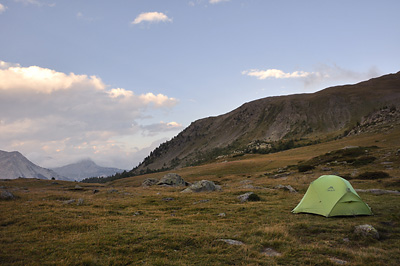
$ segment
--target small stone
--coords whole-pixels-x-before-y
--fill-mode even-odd
[[[80,206],[84,204],[84,199],[80,198],[79,197],[77,204],[77,206]]]
[[[342,260],[332,257],[328,259],[333,263],[341,265],[343,265],[347,264],[347,261]]]
[[[230,245],[244,245],[244,243],[240,241],[236,240],[228,239],[218,239],[217,241],[225,242],[226,243]]]
[[[291,193],[297,193],[297,192],[292,186],[288,185],[286,186],[282,185],[278,185],[273,188],[278,189],[282,189],[290,192]]]
[[[273,257],[277,256],[281,256],[281,253],[278,252],[271,248],[265,248],[261,253],[267,256]]]
[[[63,204],[67,204],[65,205],[71,204],[75,202],[75,199],[71,199],[69,200],[63,201]]]
[[[93,194],[97,194],[95,193],[101,192],[97,189],[93,189]]]
[[[355,227],[354,233],[357,235],[365,237],[371,237],[375,239],[379,239],[380,237],[379,232],[372,226],[368,224],[363,224],[365,225],[360,225]]]
[[[74,188],[74,190],[83,190],[83,187],[79,185],[76,185]]]
[[[167,197],[162,199],[164,201],[171,201],[175,200],[175,199],[171,197]]]
[[[226,213],[219,213],[218,216],[221,217],[226,217]]]

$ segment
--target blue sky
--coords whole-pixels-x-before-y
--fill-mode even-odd
[[[333,1],[311,0],[136,0],[129,1],[75,0],[0,0],[0,149],[8,151],[18,150],[34,162],[45,167],[59,166],[89,157],[101,165],[131,169],[161,143],[173,137],[195,120],[228,112],[249,101],[270,96],[312,92],[334,85],[354,83],[381,75],[400,71],[400,1],[337,0]]]

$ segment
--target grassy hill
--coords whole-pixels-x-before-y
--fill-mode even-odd
[[[394,124],[379,131],[371,131],[323,143],[270,154],[250,154],[220,158],[211,164],[182,168],[175,171],[189,182],[206,179],[211,180],[222,186],[222,192],[196,193],[180,193],[184,188],[153,187],[141,187],[141,182],[147,178],[161,178],[166,172],[121,179],[105,184],[92,184],[30,179],[4,180],[0,181],[1,188],[13,193],[17,198],[13,200],[0,200],[0,265],[339,265],[345,261],[349,265],[397,265],[400,260],[400,195],[359,192],[361,197],[372,209],[374,216],[345,217],[328,218],[307,214],[292,214],[291,210],[298,204],[310,183],[321,175],[335,173],[348,178],[355,189],[367,189],[400,190],[400,127]],[[378,230],[381,236],[380,240],[358,237],[354,232],[354,226],[370,224]],[[236,197],[251,190],[262,200],[242,203]],[[293,186],[299,193],[292,193],[275,187],[280,184]],[[299,172],[299,165],[310,164],[315,168],[305,172]],[[241,241],[243,245],[230,245],[220,239],[229,239]],[[357,146],[352,153],[345,153],[343,147]],[[378,172],[369,179],[365,179],[364,172]],[[266,255],[271,249],[277,252],[277,256]],[[379,177],[379,172],[386,172],[390,177]]]
[[[343,135],[359,123],[366,116],[386,106],[397,106],[400,110],[400,72],[351,85],[331,87],[314,93],[264,98],[244,104],[238,108],[226,114],[197,120],[171,140],[162,144],[149,155],[137,168],[133,169],[132,174],[141,174],[164,169],[173,169],[208,162],[218,156],[222,156],[236,153],[273,152],[293,147],[306,145]]]

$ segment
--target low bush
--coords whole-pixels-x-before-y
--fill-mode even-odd
[[[357,178],[358,179],[365,179],[369,180],[380,179],[391,177],[390,176],[388,173],[380,171],[377,171],[373,172],[364,172],[358,175]]]

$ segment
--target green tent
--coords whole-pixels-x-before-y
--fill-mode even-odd
[[[373,213],[368,205],[364,203],[348,181],[338,176],[332,175],[323,175],[312,182],[299,204],[291,211],[294,213],[310,213],[322,215],[326,217],[337,216],[371,215]]]

